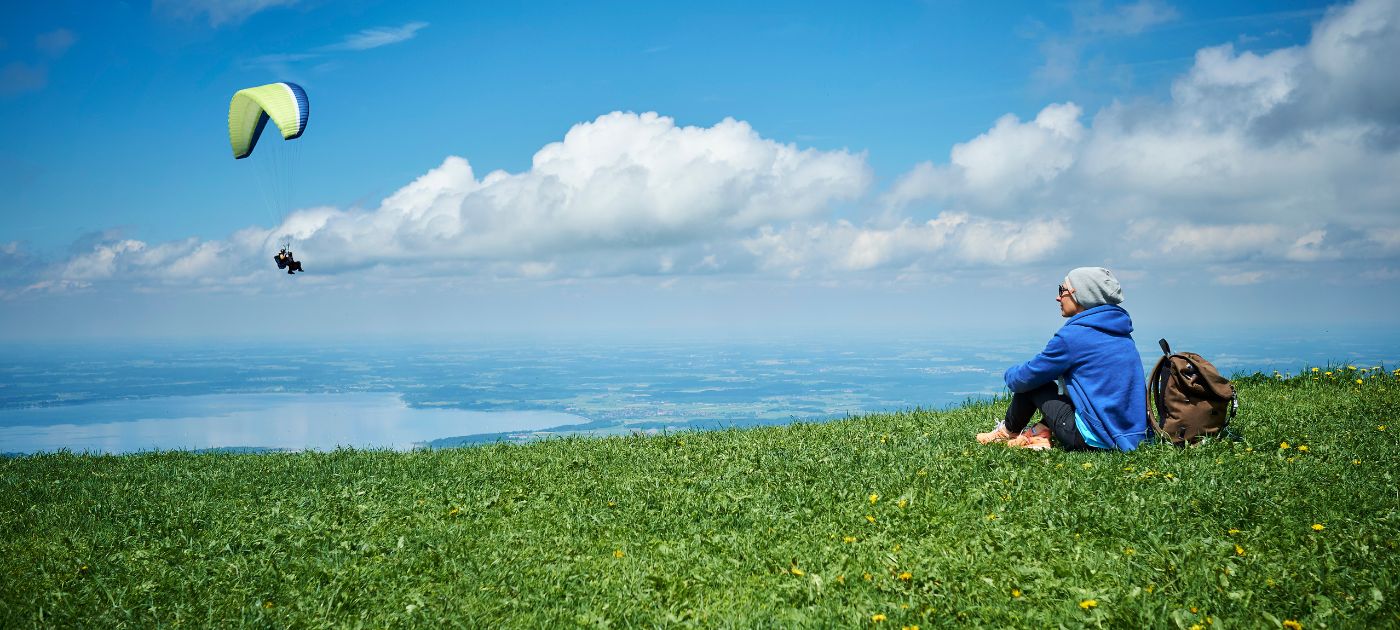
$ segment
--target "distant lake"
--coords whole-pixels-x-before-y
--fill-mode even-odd
[[[404,450],[424,446],[441,437],[477,434],[506,434],[586,423],[582,417],[551,411],[471,411],[462,409],[409,407],[394,393],[282,394],[244,393],[97,401],[88,404],[0,410],[0,448],[7,452],[34,452],[66,449],[79,452],[120,453],[147,450],[193,450],[234,448],[331,450],[339,446]]]
[[[409,449],[575,434],[601,435],[780,424],[916,408],[940,408],[1001,393],[1004,368],[1034,356],[1055,328],[1040,333],[976,339],[787,340],[743,343],[679,342],[651,343],[514,342],[437,344],[363,343],[276,345],[256,344],[13,345],[0,347],[0,453],[29,453],[60,450],[118,453],[157,449],[219,449],[326,450],[338,447]],[[1395,331],[1250,331],[1189,335],[1175,349],[1202,352],[1225,372],[1296,372],[1307,366],[1347,363],[1368,366],[1400,364],[1400,335]],[[1146,369],[1160,354],[1154,339],[1137,338]]]

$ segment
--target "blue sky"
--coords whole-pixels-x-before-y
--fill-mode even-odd
[[[1400,294],[1400,82],[1390,66],[1400,45],[1400,11],[1394,1],[1308,2],[830,3],[425,3],[206,0],[147,4],[55,2],[9,9],[0,33],[0,314],[4,338],[419,334],[761,331],[883,329],[904,331],[1054,322],[1050,289],[1074,265],[1105,265],[1120,272],[1138,321],[1170,323],[1172,296],[1185,288],[1234,307],[1192,321],[1310,326],[1334,314],[1344,323],[1385,323]],[[270,209],[260,193],[256,160],[285,147],[265,138],[249,160],[230,159],[225,115],[234,90],[283,79],[301,84],[313,108],[286,200]],[[267,246],[289,238],[311,272],[293,279],[276,273]],[[303,317],[269,331],[261,315],[270,304],[292,304]],[[1313,287],[1304,301],[1288,293],[1301,282]]]

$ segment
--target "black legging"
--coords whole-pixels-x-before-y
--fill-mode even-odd
[[[1084,441],[1075,422],[1075,410],[1071,401],[1067,396],[1059,395],[1056,383],[1051,382],[1025,393],[1014,393],[1005,416],[1004,426],[1008,432],[1015,434],[1025,429],[1036,411],[1040,411],[1045,422],[1050,428],[1055,439],[1064,450],[1072,451],[1092,449]]]

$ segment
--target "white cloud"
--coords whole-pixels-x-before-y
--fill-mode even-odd
[[[754,237],[744,241],[744,247],[758,259],[761,268],[799,275],[811,272],[862,271],[880,268],[902,268],[911,265],[944,269],[965,269],[972,266],[1016,264],[1036,260],[1060,246],[1070,235],[1068,227],[1060,220],[1039,220],[1023,223],[991,220],[960,213],[942,213],[936,218],[921,224],[906,221],[892,228],[858,227],[848,222],[800,224],[781,230],[765,227]]]
[[[766,224],[813,217],[829,209],[831,203],[856,197],[866,190],[872,177],[862,157],[842,151],[822,152],[764,140],[745,123],[728,119],[709,128],[683,127],[660,115],[616,112],[573,127],[562,140],[536,152],[531,170],[517,174],[496,171],[478,180],[466,159],[454,157],[385,200],[375,212],[324,214],[297,238],[344,265],[368,257],[451,257],[480,260],[537,260],[571,252],[642,249],[729,238]]]
[[[709,128],[680,126],[660,115],[615,112],[575,126],[561,140],[537,151],[530,169],[521,173],[493,172],[479,178],[465,158],[453,157],[389,196],[373,211],[314,208],[293,212],[275,229],[247,229],[223,241],[186,240],[154,246],[135,240],[110,240],[68,262],[54,276],[69,282],[124,277],[171,283],[185,277],[231,277],[270,265],[266,258],[284,238],[291,238],[299,254],[321,273],[386,263],[420,262],[410,268],[417,274],[488,274],[531,277],[588,276],[645,273],[704,273],[752,266],[739,241],[764,226],[819,219],[837,203],[861,197],[873,178],[863,156],[844,151],[817,151],[764,139],[747,124],[729,118]]]
[[[154,11],[183,19],[193,19],[204,15],[211,26],[216,28],[225,25],[237,25],[253,15],[266,9],[297,4],[300,0],[155,0],[152,6]]]
[[[1247,271],[1242,272],[1217,275],[1214,281],[1218,284],[1228,286],[1241,286],[1245,285],[1258,284],[1266,278],[1265,272],[1259,271]]]
[[[685,127],[661,115],[615,112],[572,127],[562,140],[539,149],[527,171],[477,174],[467,159],[453,156],[368,210],[312,208],[293,213],[276,228],[249,228],[220,241],[189,240],[157,245],[113,239],[67,262],[45,279],[53,285],[131,278],[154,283],[204,282],[210,276],[235,285],[271,265],[267,258],[286,234],[317,275],[391,264],[404,275],[473,275],[546,279],[762,272],[829,279],[852,273],[881,271],[896,279],[987,267],[1023,270],[1092,258],[1111,265],[1127,262],[1156,277],[1190,272],[1234,284],[1263,283],[1277,277],[1250,269],[1219,272],[1210,264],[1245,261],[1300,270],[1327,263],[1366,261],[1381,267],[1400,255],[1400,107],[1388,53],[1400,42],[1400,3],[1365,0],[1327,13],[1308,44],[1264,53],[1238,52],[1228,45],[1202,49],[1165,100],[1116,103],[1088,117],[1073,103],[1050,103],[1028,122],[1006,115],[985,132],[951,148],[944,163],[920,162],[874,200],[867,195],[874,176],[861,153],[806,149],[764,138],[746,123],[729,118],[710,127]]]
[[[1231,126],[1247,124],[1293,98],[1299,86],[1299,68],[1304,56],[1302,49],[1292,48],[1280,50],[1261,56],[1248,51],[1237,55],[1231,43],[1220,46],[1203,49],[1196,53],[1194,66],[1186,76],[1174,83],[1172,93],[1181,115],[1191,117],[1187,122],[1203,126]]]
[[[1324,247],[1324,240],[1327,234],[1325,230],[1313,230],[1297,238],[1287,250],[1285,258],[1292,261],[1307,262],[1313,262],[1321,260],[1338,258],[1340,254]]]
[[[62,278],[70,280],[89,280],[111,277],[116,271],[118,257],[132,253],[139,253],[147,247],[144,242],[128,239],[109,244],[97,245],[91,252],[74,257],[65,266],[62,272]]]
[[[1072,103],[1047,105],[1031,122],[1022,123],[1013,115],[1008,114],[999,119],[992,129],[968,142],[955,145],[951,152],[950,164],[942,168],[926,162],[900,178],[887,198],[888,202],[897,207],[906,205],[923,197],[955,198],[987,208],[1003,207],[1019,199],[1025,193],[1041,190],[1074,164],[1077,145],[1085,130],[1078,120],[1082,110]]]
[[[416,21],[397,27],[378,27],[365,29],[346,37],[342,42],[324,47],[320,50],[329,51],[357,51],[375,48],[402,42],[414,38],[418,31],[430,25],[426,22]]]
[[[1088,126],[1080,126],[1078,110],[1067,104],[1047,106],[1032,124],[1004,117],[990,131],[953,149],[946,164],[922,163],[900,178],[885,197],[895,209],[935,203],[940,208],[976,210],[992,216],[1069,216],[1077,238],[1092,243],[1108,257],[1123,253],[1151,257],[1174,251],[1226,258],[1243,256],[1305,262],[1388,255],[1383,241],[1350,235],[1400,229],[1400,113],[1400,82],[1391,66],[1400,55],[1400,2],[1366,0],[1328,12],[1308,44],[1263,53],[1237,52],[1229,45],[1201,49],[1191,69],[1175,81],[1170,101],[1116,103],[1097,113]],[[1135,228],[1142,239],[1123,241],[1119,236]],[[1156,233],[1141,232],[1150,224]]]
[[[1082,2],[1072,9],[1074,16],[1072,32],[1048,37],[1039,45],[1045,60],[1035,74],[1042,81],[1052,85],[1068,84],[1080,73],[1082,56],[1098,41],[1137,35],[1155,26],[1173,21],[1178,17],[1177,11],[1170,5],[1152,0],[1142,0],[1105,9],[1100,2]]]
[[[278,73],[286,73],[289,64],[324,59],[338,53],[363,51],[403,42],[414,38],[419,31],[429,26],[428,22],[416,21],[395,27],[378,27],[368,28],[346,36],[338,43],[317,47],[305,52],[291,53],[275,53],[256,56],[241,62],[245,67],[264,67],[276,69]],[[331,63],[322,63],[320,67],[331,67]]]
[[[1139,33],[1154,26],[1175,20],[1179,13],[1170,5],[1152,0],[1140,0],[1133,3],[1118,6],[1106,11],[1096,5],[1091,5],[1094,10],[1082,12],[1075,17],[1076,30],[1086,33],[1130,35]]]

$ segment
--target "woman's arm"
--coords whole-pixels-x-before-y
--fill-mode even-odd
[[[1058,333],[1047,344],[1044,350],[1028,361],[1007,369],[1004,374],[1005,384],[1014,392],[1025,392],[1055,380],[1070,368],[1070,359],[1068,346]]]

